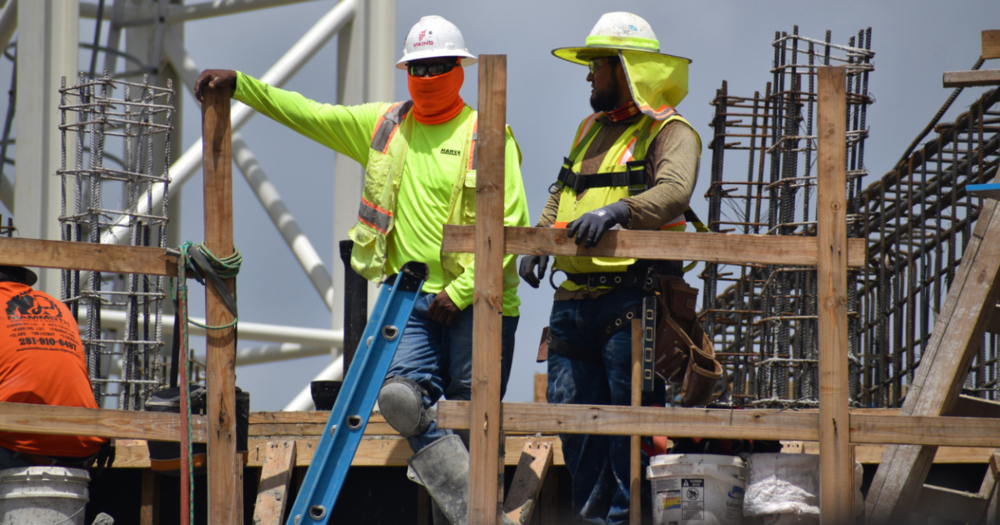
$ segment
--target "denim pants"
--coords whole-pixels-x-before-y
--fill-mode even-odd
[[[603,327],[623,311],[640,303],[645,293],[639,290],[617,289],[597,298],[553,302],[550,320],[550,333],[577,348],[588,350],[601,357],[600,363],[583,361],[548,352],[548,400],[552,403],[606,405],[631,405],[631,331],[629,326],[616,333],[600,346]],[[578,522],[593,524],[628,524],[629,518],[630,436],[562,434],[563,454],[572,479],[571,493],[573,509]],[[642,500],[644,519],[651,513],[649,483],[644,477],[649,458],[643,453],[642,482]],[[643,393],[643,404],[663,404],[665,393],[662,386],[651,393]]]
[[[15,451],[0,446],[0,470],[14,468],[32,466],[33,464],[22,457]]]
[[[469,306],[457,316],[451,326],[445,326],[428,317],[427,311],[436,294],[421,292],[417,298],[387,375],[403,377],[413,380],[426,391],[422,404],[427,410],[443,396],[450,400],[471,400],[471,388],[473,329],[473,306]],[[505,391],[510,372],[514,346],[515,333],[519,318],[503,316],[502,321],[502,335],[501,386],[501,398]],[[452,434],[451,430],[438,428],[435,418],[424,433],[408,438],[409,445],[415,453],[440,438]]]

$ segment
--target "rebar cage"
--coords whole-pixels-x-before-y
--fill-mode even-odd
[[[171,121],[173,91],[170,82],[165,89],[150,85],[146,76],[140,84],[102,76],[92,80],[82,72],[78,84],[67,88],[64,77],[60,94],[62,160],[58,175],[62,177],[62,202],[60,219],[63,240],[98,243],[107,235],[123,234],[131,246],[166,246]],[[116,399],[116,409],[141,410],[148,392],[164,384],[164,372],[162,314],[168,291],[166,277],[142,275],[115,275],[67,270],[63,274],[63,299],[78,317],[82,316],[82,339],[87,352],[88,370],[99,406],[105,406],[105,399]],[[123,331],[102,329],[101,314],[103,309],[124,311],[126,322]],[[155,190],[164,196],[159,206],[150,198]],[[162,173],[154,173],[154,164],[163,166]],[[71,151],[72,165],[67,164],[67,153]],[[162,154],[162,164],[153,160]]]
[[[966,185],[991,181],[997,175],[1000,90],[987,91],[952,123],[937,124],[962,89],[956,90],[891,171],[863,190],[866,107],[874,101],[868,94],[868,76],[872,71],[871,28],[862,31],[845,46],[832,45],[829,31],[823,43],[799,36],[796,28],[792,34],[776,33],[772,77],[763,96],[743,97],[729,95],[725,81],[714,100],[711,183],[707,193],[711,231],[774,235],[815,235],[815,211],[812,203],[816,138],[813,132],[816,96],[814,81],[816,65],[844,65],[847,69],[847,159],[848,237],[867,239],[867,256],[864,268],[848,273],[848,341],[851,404],[858,407],[899,407],[933,330],[935,315],[940,309],[983,202],[966,194]],[[754,265],[705,265],[703,325],[714,341],[726,372],[726,395],[720,400],[735,406],[814,407],[818,404],[818,355],[815,269],[801,267]],[[963,393],[997,400],[997,336],[985,336],[967,379]],[[745,175],[723,177],[723,163],[726,152],[742,154],[747,163]]]
[[[799,36],[797,26],[791,34],[777,32],[773,43],[772,81],[767,84],[763,97],[758,91],[751,97],[731,96],[724,81],[714,100],[711,181],[706,197],[709,203],[709,228],[715,232],[773,235],[815,236],[816,217],[812,201],[815,190],[816,136],[814,130],[817,67],[839,65],[847,68],[847,162],[848,202],[853,202],[861,191],[861,180],[867,173],[864,164],[867,106],[873,102],[868,93],[868,76],[872,72],[871,29],[862,30],[845,45],[832,44],[829,30],[823,42]],[[738,406],[818,406],[817,282],[815,268],[794,266],[705,264],[702,326],[713,340],[726,372],[726,395],[719,400]],[[742,175],[724,178],[723,169],[726,152],[739,152],[747,160]],[[848,309],[852,335],[858,333],[857,273],[851,273]],[[857,377],[861,359],[856,335],[850,338],[852,377]],[[857,209],[848,209],[848,224],[860,222]],[[858,383],[851,381],[852,398],[857,398]]]

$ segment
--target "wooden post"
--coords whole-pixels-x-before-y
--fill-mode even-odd
[[[235,382],[235,328],[220,329],[207,332],[207,377],[209,434],[207,447],[208,457],[208,494],[209,524],[243,524],[243,506],[242,465],[236,453]],[[232,160],[231,153],[230,93],[228,88],[205,90],[203,107],[203,146],[205,246],[219,258],[229,257],[233,252]],[[206,321],[211,326],[227,325],[233,321],[233,315],[227,308],[219,292],[211,285],[206,284]],[[225,282],[230,291],[234,291],[234,281],[230,279]]]
[[[630,441],[630,525],[641,525],[641,468],[640,435],[632,434]],[[632,359],[632,377],[631,406],[636,407],[641,406],[642,384],[642,357],[643,337],[640,319],[633,319],[631,329]]]
[[[497,525],[502,515],[503,470],[501,431],[500,377],[503,292],[502,285],[504,234],[503,226],[505,155],[506,55],[479,55],[479,113],[477,149],[478,163],[476,193],[474,327],[471,398],[469,523],[473,525]]]
[[[846,139],[846,98],[845,93],[846,69],[842,67],[819,67],[818,72],[818,150],[817,173],[818,309],[820,394],[820,516],[823,523],[844,524],[853,523],[854,467],[850,448],[848,343],[847,334]]]
[[[141,502],[140,515],[140,525],[159,525],[159,519],[158,515],[160,502],[159,474],[149,469],[142,469],[142,476]]]

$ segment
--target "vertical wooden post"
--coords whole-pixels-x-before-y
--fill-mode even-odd
[[[854,469],[849,440],[849,381],[847,323],[846,148],[846,69],[842,67],[819,67],[818,72],[818,154],[817,173],[818,309],[820,393],[820,516],[823,523],[844,524],[853,523]]]
[[[159,516],[158,516],[160,500],[159,479],[159,474],[148,468],[142,470],[142,478],[140,518],[140,525],[159,525]],[[182,453],[186,455],[186,449],[182,449]]]
[[[633,434],[630,441],[630,517],[629,521],[631,525],[641,525],[641,458],[640,443],[641,437]],[[643,337],[640,319],[633,319],[631,329],[632,359],[632,377],[631,406],[636,407],[641,406],[642,384],[642,357]]]
[[[209,426],[207,450],[208,454],[208,494],[209,524],[243,524],[243,506],[242,465],[236,453],[235,380],[235,328],[207,331],[207,405]],[[233,253],[232,159],[231,150],[230,92],[228,88],[205,90],[203,107],[203,153],[205,246],[219,258],[228,257]],[[233,315],[227,308],[219,292],[211,284],[206,284],[206,321],[211,326],[227,325],[233,321]],[[228,278],[225,286],[234,291],[234,281]]]
[[[503,219],[504,205],[506,79],[506,55],[479,55],[478,139],[476,144],[478,159],[475,237],[475,274],[474,323],[470,444],[470,463],[469,521],[470,525],[497,525],[502,514],[503,469],[501,438],[500,370],[503,291],[502,282],[504,239]]]

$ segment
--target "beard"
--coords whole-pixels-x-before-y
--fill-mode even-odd
[[[595,87],[594,91],[590,99],[590,105],[595,112],[608,112],[617,108],[619,99],[620,86],[617,78],[613,78],[609,89],[602,90]]]

